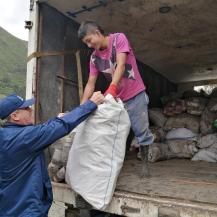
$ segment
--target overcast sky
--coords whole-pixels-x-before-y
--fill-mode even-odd
[[[28,30],[24,28],[24,21],[29,19],[29,1],[31,0],[0,0],[0,26],[15,36],[19,38],[24,40],[28,40]]]

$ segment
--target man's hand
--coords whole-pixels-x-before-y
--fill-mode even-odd
[[[110,84],[109,88],[108,88],[104,94],[105,97],[107,94],[110,94],[114,97],[118,96],[117,95],[117,86],[114,84]]]
[[[90,99],[91,101],[98,105],[103,103],[104,101],[104,97],[102,93],[100,92],[102,91],[97,91],[96,93],[95,91]]]
[[[65,115],[65,113],[60,113],[56,116],[60,118],[61,117]]]

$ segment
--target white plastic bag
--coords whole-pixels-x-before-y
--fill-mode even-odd
[[[175,128],[177,129],[173,129],[169,131],[166,135],[166,139],[169,140],[179,139],[182,140],[192,140],[196,141],[198,136],[199,135],[186,128]]]
[[[79,194],[89,203],[95,208],[99,210],[104,210],[111,200],[116,184],[118,176],[123,164],[125,153],[126,141],[130,128],[130,122],[127,111],[124,108],[123,104],[120,100],[116,101],[111,95],[108,95],[104,104],[98,106],[98,109],[84,122],[78,127],[69,155],[66,171],[66,182],[70,185],[73,190]]]

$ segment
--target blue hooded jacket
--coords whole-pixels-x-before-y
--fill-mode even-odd
[[[80,123],[88,117],[90,113],[94,111],[97,107],[95,103],[88,101],[87,102],[60,118],[55,118],[43,124],[26,126],[9,123],[3,128],[0,128],[0,217],[46,217],[52,202],[52,189],[45,162],[43,151],[47,147],[54,142],[67,134]]]

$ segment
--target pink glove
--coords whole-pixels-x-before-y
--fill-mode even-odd
[[[117,95],[117,86],[114,84],[110,84],[110,85],[104,94],[105,97],[107,94],[110,94],[114,97],[118,96]]]

